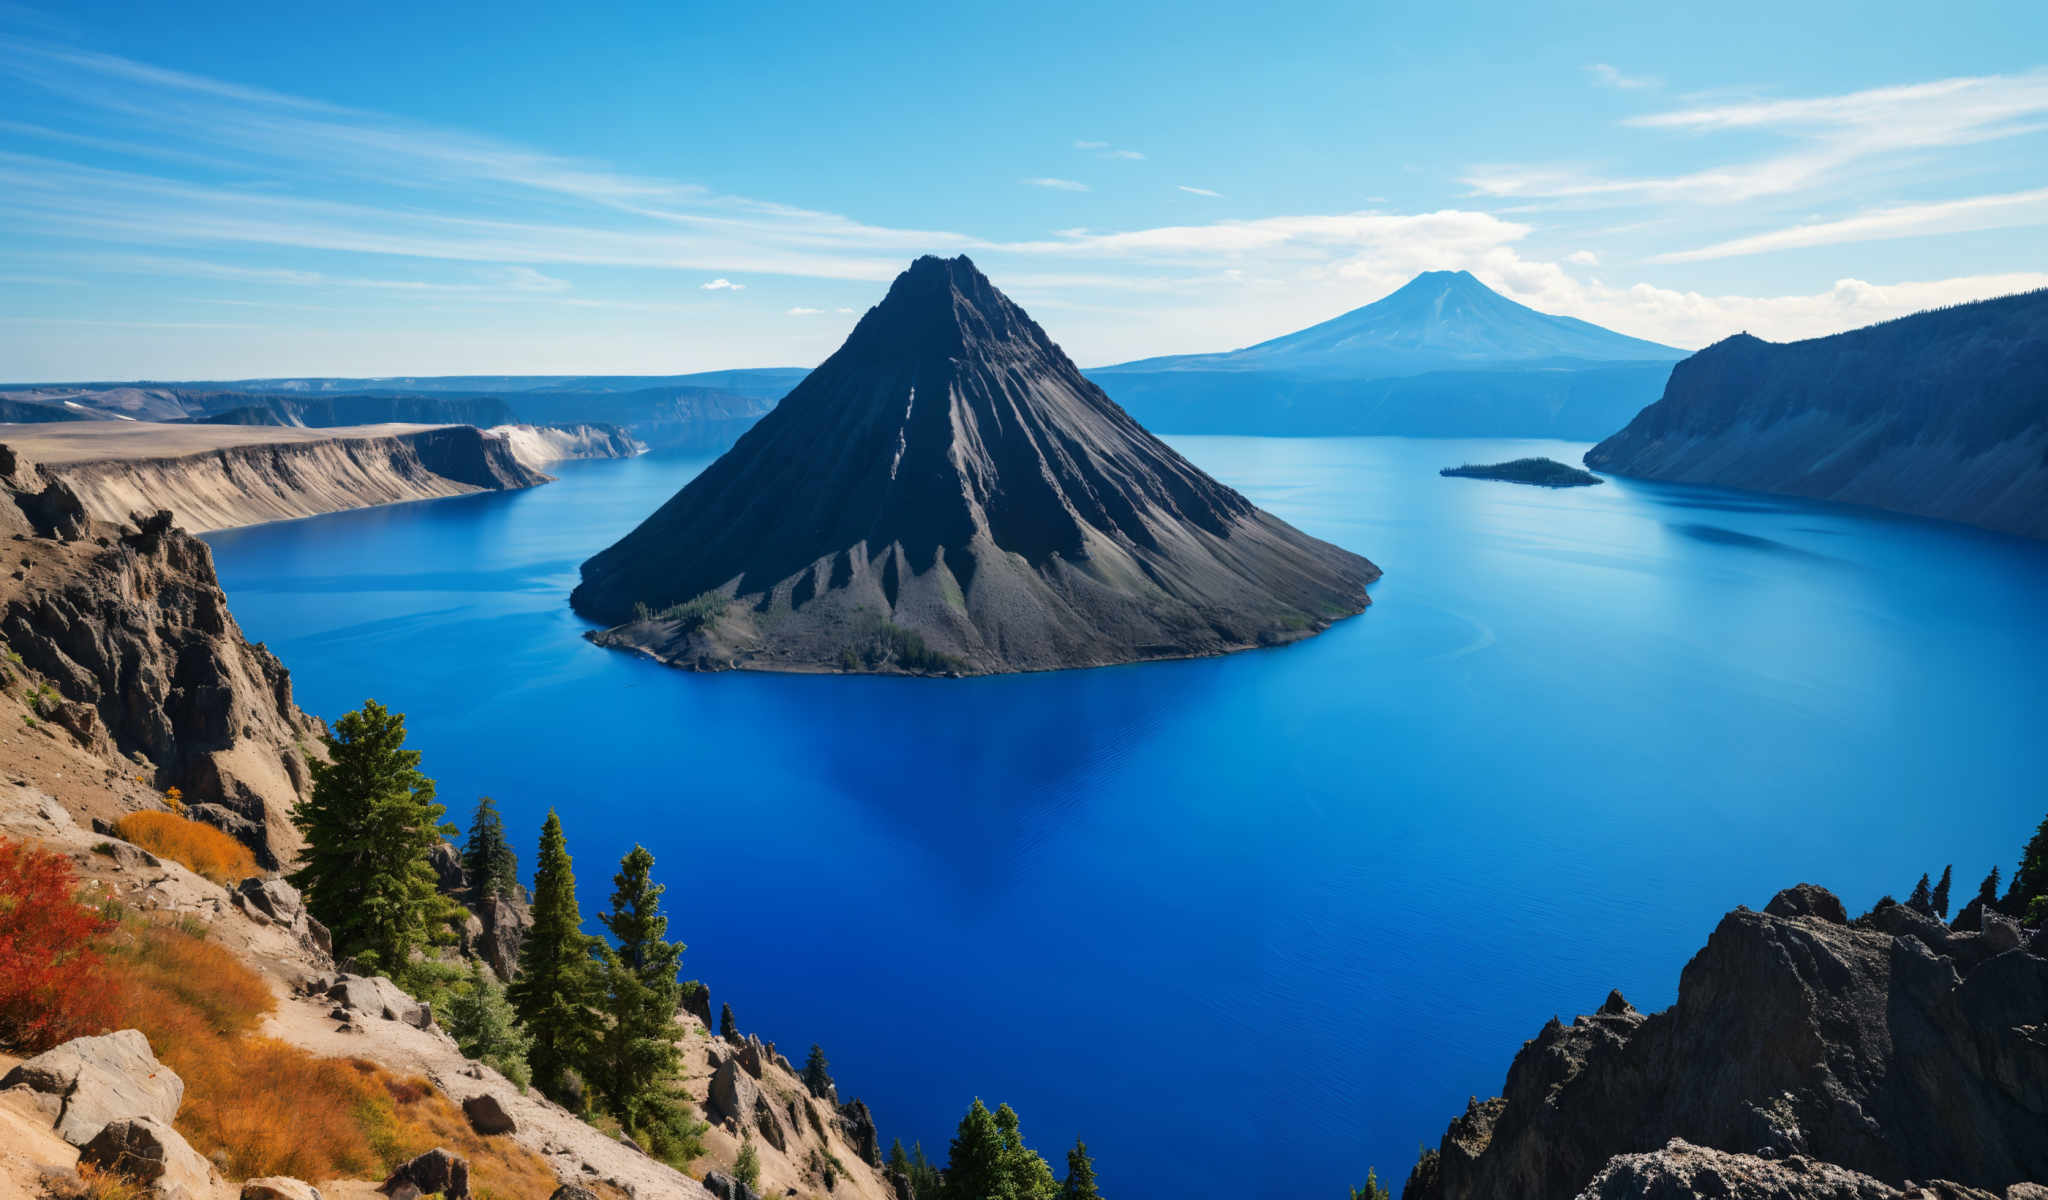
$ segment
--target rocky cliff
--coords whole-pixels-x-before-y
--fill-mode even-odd
[[[1595,1014],[1549,1024],[1515,1056],[1501,1097],[1472,1104],[1412,1173],[1403,1200],[1475,1200],[1498,1197],[1890,1196],[1918,1181],[1941,1180],[1994,1193],[2048,1177],[2048,938],[1987,914],[1982,932],[1958,930],[1906,907],[1888,904],[1852,924],[1834,895],[1804,884],[1778,894],[1762,913],[1742,908],[1726,916],[1683,973],[1675,1006],[1646,1016],[1614,992]],[[1858,1190],[1853,1175],[1868,1176],[1878,1190]],[[1722,1153],[1692,1158],[1693,1147]]]
[[[1660,400],[1586,454],[1586,464],[1598,470],[1670,481],[1724,486],[1866,505],[2034,537],[2048,537],[2048,289],[1921,314],[1827,338],[1778,345],[1738,334],[1676,365]]]
[[[598,639],[684,665],[759,669],[982,672],[1065,668],[1217,653],[1301,639],[1363,609],[1378,569],[1364,558],[1304,535],[1205,474],[1143,429],[1082,375],[1042,330],[965,259],[922,258],[905,271],[838,350],[725,454],[626,538],[585,563],[572,602],[579,612],[612,627]]]
[[[132,512],[172,511],[180,528],[201,532],[377,505],[533,486],[549,478],[520,460],[510,441],[467,426],[449,426],[371,436],[307,436],[267,441],[259,431],[244,443],[184,454],[123,453],[53,466],[96,518],[119,521]]]
[[[7,644],[9,682],[31,694],[31,707],[88,751],[129,761],[158,790],[179,788],[192,814],[234,833],[272,864],[287,858],[300,842],[287,811],[310,785],[307,757],[318,743],[322,727],[293,704],[289,675],[272,653],[247,641],[230,613],[205,544],[172,526],[167,512],[118,524],[93,518],[70,485],[0,445],[0,545],[8,546],[0,593],[0,637]]]

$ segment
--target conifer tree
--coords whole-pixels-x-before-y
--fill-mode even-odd
[[[944,1175],[944,1200],[1020,1200],[1011,1177],[1004,1139],[995,1117],[977,1097],[959,1125],[949,1148],[949,1159]]]
[[[995,1119],[1003,1143],[1005,1167],[1018,1200],[1051,1200],[1057,1190],[1057,1184],[1045,1159],[1027,1146],[1021,1134],[1019,1116],[1008,1104],[1002,1104],[996,1112]]]
[[[824,1098],[829,1095],[833,1087],[833,1082],[829,1074],[829,1064],[820,1045],[814,1044],[811,1049],[806,1064],[801,1073],[801,1078],[808,1091],[815,1097]]]
[[[1977,898],[1987,907],[1996,905],[2001,877],[2000,868],[1994,865],[1980,886]]]
[[[2009,916],[2030,918],[2034,902],[2048,896],[2048,817],[2045,817],[2023,850],[2020,863],[2012,875],[2006,897],[1999,907]]]
[[[450,1001],[447,1019],[447,1029],[466,1057],[488,1064],[523,1088],[530,1080],[527,1058],[532,1042],[520,1026],[500,984],[479,959],[471,959],[468,990],[457,992]]]
[[[926,1156],[920,1141],[914,1141],[910,1156],[909,1177],[911,1181],[913,1196],[925,1200],[944,1200],[945,1193],[944,1178],[939,1168]]]
[[[542,831],[534,875],[533,924],[521,948],[519,975],[508,989],[508,998],[534,1042],[529,1057],[535,1081],[544,1093],[560,1102],[573,1095],[568,1076],[585,1065],[590,1051],[593,1007],[598,997],[598,983],[591,948],[595,939],[583,933],[572,868],[558,816],[550,810]]]
[[[471,822],[462,862],[470,885],[472,905],[479,908],[494,896],[513,894],[518,886],[517,856],[506,840],[502,820],[491,797],[485,796],[480,798]]]
[[[1906,906],[1929,916],[1934,912],[1931,898],[1929,876],[1923,873],[1909,896]]]
[[[288,878],[304,895],[308,911],[330,930],[337,958],[353,956],[367,969],[393,973],[405,968],[412,950],[428,943],[454,907],[440,893],[429,855],[453,826],[441,823],[445,808],[434,802],[435,784],[418,770],[421,753],[404,749],[404,718],[369,699],[361,710],[343,715],[325,737],[330,761],[312,763],[312,795],[292,806],[291,820],[307,839],[301,867]]]
[[[1390,1189],[1380,1183],[1377,1178],[1376,1169],[1369,1167],[1367,1181],[1363,1187],[1351,1189],[1351,1200],[1392,1200]]]
[[[901,1144],[900,1137],[895,1137],[892,1142],[891,1150],[886,1161],[886,1170],[900,1174],[908,1179],[911,1167],[909,1158]]]
[[[1945,920],[1949,914],[1953,864],[1944,867],[1944,871],[1932,893],[1932,902],[1935,914]]]
[[[739,1035],[729,1002],[721,1005],[721,1012],[719,1024],[719,1033],[721,1037],[729,1041],[736,1040]]]
[[[674,1022],[682,991],[678,975],[683,944],[665,940],[668,918],[659,911],[665,888],[650,881],[655,857],[638,844],[623,859],[615,879],[610,911],[599,917],[618,945],[599,944],[604,1005],[609,1020],[599,1038],[592,1078],[609,1111],[631,1130],[641,1130],[672,1107],[668,1085],[678,1066]]]
[[[1059,1192],[1059,1200],[1104,1200],[1097,1186],[1091,1158],[1088,1154],[1084,1141],[1078,1139],[1067,1155],[1067,1173]]]

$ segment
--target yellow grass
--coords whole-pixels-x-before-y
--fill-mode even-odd
[[[142,1030],[159,1059],[181,1076],[187,1088],[175,1125],[204,1156],[218,1156],[230,1178],[282,1175],[306,1179],[382,1179],[398,1163],[440,1145],[470,1160],[474,1190],[499,1200],[543,1200],[556,1187],[553,1173],[540,1158],[508,1139],[475,1135],[457,1106],[423,1079],[401,1080],[368,1061],[319,1058],[286,1043],[252,1034],[276,1002],[265,982],[224,948],[180,928],[131,919],[112,940],[116,1027]]]
[[[203,877],[225,886],[260,872],[253,854],[248,847],[212,826],[169,812],[144,811],[123,816],[114,824],[117,835],[159,856],[177,861]]]

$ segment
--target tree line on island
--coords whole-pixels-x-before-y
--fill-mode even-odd
[[[287,876],[332,936],[335,957],[364,972],[383,973],[441,1013],[462,1052],[587,1118],[606,1118],[653,1155],[681,1168],[703,1154],[703,1124],[684,1088],[674,1025],[700,984],[680,978],[684,943],[670,939],[652,852],[637,844],[619,862],[608,909],[597,917],[606,935],[585,933],[566,836],[553,809],[541,828],[533,873],[532,924],[519,945],[513,979],[504,985],[479,957],[454,966],[433,953],[453,942],[465,909],[443,892],[432,858],[444,839],[457,835],[416,750],[405,749],[404,717],[373,701],[337,720],[325,738],[329,760],[312,764],[313,788],[290,816],[307,841],[298,869]],[[991,1112],[978,1097],[961,1120],[943,1166],[895,1140],[885,1166],[908,1182],[915,1200],[1100,1200],[1091,1157],[1077,1139],[1062,1180],[1022,1136],[1018,1115],[1006,1104]],[[520,894],[518,861],[494,802],[486,796],[477,805],[461,855],[471,905]],[[798,1077],[815,1097],[836,1095],[823,1049],[814,1044]],[[749,1140],[743,1143],[732,1174],[750,1190],[759,1183],[759,1158]],[[732,1042],[740,1037],[729,1003],[721,1008],[718,1035]]]

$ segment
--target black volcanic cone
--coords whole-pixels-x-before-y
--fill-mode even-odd
[[[720,458],[628,536],[585,563],[571,602],[580,613],[611,626],[598,641],[641,649],[678,665],[794,670],[909,670],[978,672],[1053,669],[1215,653],[1297,639],[1362,610],[1378,569],[1361,557],[1300,533],[1202,472],[1142,428],[1081,373],[1028,316],[966,260],[923,257],[903,273],[836,352]]]

